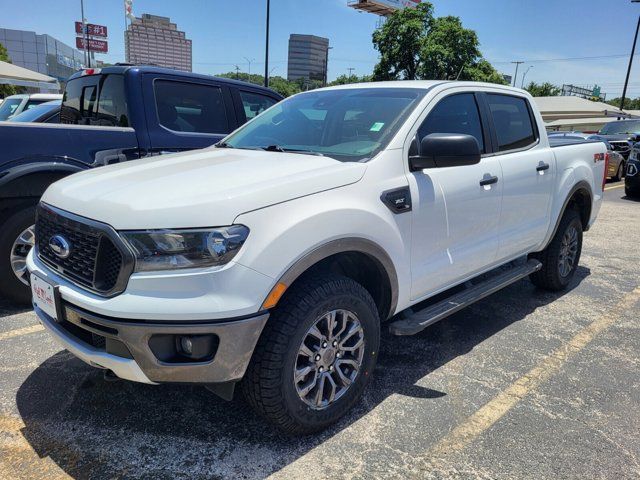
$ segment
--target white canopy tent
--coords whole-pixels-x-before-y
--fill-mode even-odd
[[[0,61],[0,84],[5,84],[19,86],[39,88],[42,89],[60,91],[60,85],[56,79],[48,76],[4,61]]]
[[[533,97],[540,111],[547,128],[553,130],[574,130],[588,132],[597,131],[605,124],[621,118],[631,118],[635,116],[628,112],[624,112],[615,106],[574,96],[551,96],[547,97]]]

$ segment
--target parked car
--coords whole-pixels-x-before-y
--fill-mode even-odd
[[[62,102],[61,100],[52,100],[54,101],[46,102],[24,111],[21,113],[10,118],[9,121],[14,122],[50,123],[59,123],[60,119],[60,110]]]
[[[0,106],[0,121],[6,121],[12,117],[43,103],[55,100],[62,100],[62,94],[18,94],[6,97]]]
[[[606,160],[607,170],[607,177],[612,179],[615,182],[619,181],[624,177],[626,170],[626,165],[625,158],[622,154],[615,150],[609,141],[603,139],[601,136],[592,134],[586,134],[578,132],[572,132],[561,135],[555,134],[549,136],[549,140],[552,146],[556,142],[564,143],[573,141],[577,142],[590,141],[599,141],[605,144],[607,148]]]
[[[599,142],[565,143],[551,148],[533,98],[523,90],[483,83],[434,81],[401,81],[342,86],[302,93],[279,103],[211,148],[86,171],[53,183],[42,196],[36,223],[37,246],[27,258],[36,313],[47,330],[72,354],[123,379],[151,384],[172,382],[202,384],[229,400],[238,381],[251,406],[288,433],[314,432],[336,421],[356,403],[375,371],[382,322],[389,320],[392,334],[411,335],[479,299],[528,275],[539,287],[561,291],[571,283],[580,259],[583,232],[593,225],[601,205],[605,176],[605,145]],[[408,310],[440,294],[425,310]]]
[[[634,146],[630,155],[627,167],[625,181],[625,193],[628,197],[635,198],[640,197],[640,141],[634,145]]]
[[[282,98],[278,93],[264,87],[232,80],[155,67],[115,66],[102,69],[86,69],[72,76],[67,82],[60,114],[61,124],[0,122],[0,252],[0,294],[22,302],[31,301],[24,259],[33,241],[33,226],[37,201],[48,185],[67,175],[94,167],[173,152],[202,148],[211,145]]]
[[[597,138],[608,141],[615,151],[623,155],[624,159],[627,160],[631,151],[631,149],[634,143],[640,141],[640,119],[630,119],[628,120],[621,120],[608,123],[597,133]]]

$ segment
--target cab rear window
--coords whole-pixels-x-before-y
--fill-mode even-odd
[[[76,78],[68,82],[65,91],[60,116],[60,122],[65,124],[88,125],[112,127],[128,127],[129,123],[124,83],[124,76],[117,74],[108,75],[93,75]]]

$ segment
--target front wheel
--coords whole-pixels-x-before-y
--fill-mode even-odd
[[[242,382],[243,393],[251,406],[260,414],[285,432],[292,434],[310,433],[324,428],[335,422],[347,412],[360,397],[371,377],[376,363],[380,338],[380,328],[377,308],[369,293],[358,283],[348,278],[335,275],[323,275],[302,280],[289,291],[272,314],[255,349],[251,363]]]
[[[530,279],[536,286],[553,291],[564,290],[569,284],[576,272],[581,255],[583,232],[582,223],[579,213],[573,209],[569,209],[564,213],[557,231],[551,242],[546,249],[530,256],[541,261],[543,267],[538,271],[530,275]]]
[[[2,225],[0,229],[0,295],[23,304],[28,304],[31,298],[26,265],[26,257],[34,243],[34,233],[35,207],[31,206],[13,213]]]

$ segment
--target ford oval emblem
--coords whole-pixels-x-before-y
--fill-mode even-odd
[[[69,242],[61,235],[55,235],[50,238],[49,243],[50,248],[56,256],[62,259],[68,258],[71,252]]]

